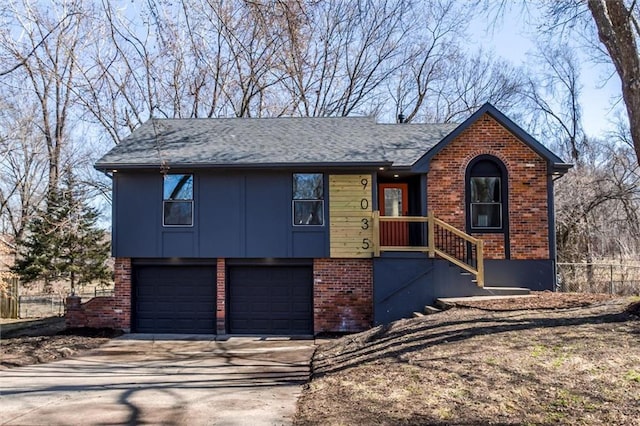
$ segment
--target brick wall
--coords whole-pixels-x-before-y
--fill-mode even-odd
[[[510,249],[511,259],[549,259],[547,199],[547,163],[525,144],[508,131],[490,116],[485,114],[443,149],[432,159],[428,176],[428,207],[439,218],[462,230],[465,230],[465,174],[467,166],[476,156],[487,154],[499,158],[505,165],[508,175],[508,196]],[[505,258],[504,238],[503,234],[489,233],[477,233],[473,235],[485,240],[485,257],[489,259],[501,259]]]
[[[216,302],[217,306],[216,309],[216,329],[218,334],[226,334],[226,307],[225,303],[226,299],[226,262],[224,258],[217,258],[217,287]]]
[[[353,332],[365,330],[372,326],[373,316],[373,275],[371,259],[314,259],[313,275],[314,283],[314,330],[316,334],[326,332]]]
[[[119,329],[129,332],[131,327],[131,259],[127,258],[117,258],[114,265],[115,275],[115,291],[113,297],[99,297],[93,298],[85,303],[81,303],[80,297],[74,296],[67,297],[66,303],[65,320],[68,327],[93,327],[98,328],[105,327]]]

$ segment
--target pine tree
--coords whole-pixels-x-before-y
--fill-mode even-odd
[[[96,209],[89,206],[84,197],[80,196],[74,190],[74,181],[66,182],[65,194],[70,206],[67,225],[63,229],[63,248],[61,252],[62,267],[61,269],[65,276],[69,278],[73,290],[77,284],[81,286],[95,281],[106,283],[112,275],[106,266],[106,262],[110,255],[110,244],[107,240],[105,232],[96,226],[99,215]]]
[[[47,198],[47,206],[45,210],[41,211],[27,223],[25,237],[17,242],[19,248],[17,260],[12,270],[19,275],[22,282],[27,283],[43,280],[45,285],[44,292],[50,292],[52,282],[60,278],[61,273],[60,266],[60,256],[59,231],[60,217],[65,214],[58,192],[51,192]]]
[[[69,279],[73,293],[77,285],[82,285],[97,281],[103,283],[108,282],[111,275],[105,263],[109,257],[110,245],[106,238],[105,232],[96,226],[98,218],[97,210],[88,205],[85,195],[78,187],[72,174],[67,171],[62,190],[51,192],[47,198],[47,209],[27,224],[27,236],[21,243],[20,257],[13,269],[26,283],[42,279],[45,283],[45,288],[50,289],[52,281],[59,279]]]

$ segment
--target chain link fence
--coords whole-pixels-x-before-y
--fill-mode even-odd
[[[40,318],[52,316],[60,316],[64,314],[64,301],[62,297],[57,295],[32,295],[28,296],[22,295],[19,298],[19,318]]]
[[[605,293],[622,296],[640,295],[640,265],[620,264],[597,264],[575,263],[557,263],[558,283],[558,291],[565,292],[596,293]]]

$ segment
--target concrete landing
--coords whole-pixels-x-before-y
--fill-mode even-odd
[[[505,299],[522,298],[526,298],[533,297],[533,295],[527,294],[518,294],[520,295],[484,296],[471,296],[467,297],[447,298],[440,298],[436,299],[435,304],[442,309],[446,310],[452,308],[456,306],[460,303],[465,303],[479,301],[498,300]]]

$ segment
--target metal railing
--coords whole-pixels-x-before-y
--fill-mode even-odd
[[[633,295],[640,295],[640,265],[636,264],[614,263],[557,263],[558,286],[557,290],[563,292],[574,292],[605,293],[622,296]]]
[[[420,252],[426,253],[432,258],[436,256],[445,259],[475,276],[477,285],[484,287],[483,241],[473,237],[437,218],[430,212],[426,217],[420,216],[380,216],[379,211],[373,211],[374,235],[374,256],[380,256],[381,252],[389,251]]]

